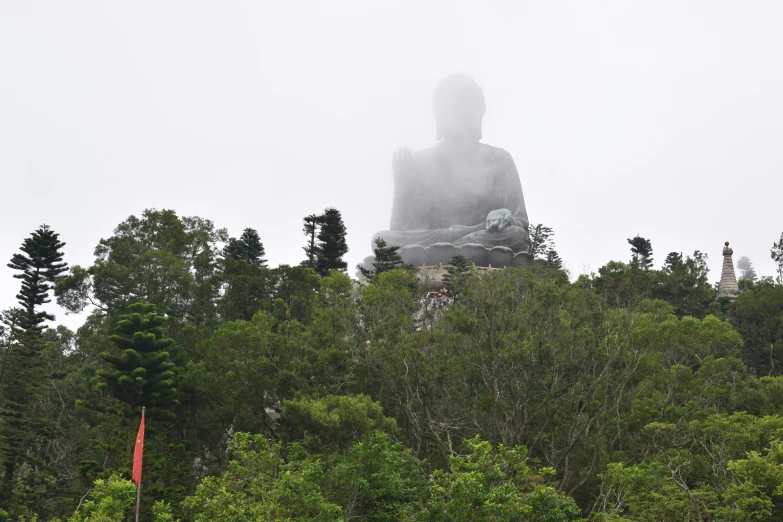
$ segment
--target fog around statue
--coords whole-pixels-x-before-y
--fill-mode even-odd
[[[520,179],[512,157],[507,151],[480,142],[482,135],[481,126],[486,107],[482,90],[472,78],[464,75],[453,75],[440,82],[433,95],[433,110],[437,125],[438,145],[415,153],[405,146],[394,153],[392,163],[395,187],[390,230],[378,232],[373,239],[381,236],[388,244],[401,246],[400,253],[406,262],[415,265],[445,263],[458,252],[479,265],[500,267],[525,262],[529,247],[528,220]]]

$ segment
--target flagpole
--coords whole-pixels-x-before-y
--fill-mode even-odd
[[[135,522],[139,522],[140,505],[140,501],[141,481],[137,486],[136,507],[135,518]]]
[[[139,522],[140,506],[141,479],[140,475],[137,485],[136,507],[135,518],[135,522]],[[143,422],[145,410],[145,406],[142,409],[142,422]]]

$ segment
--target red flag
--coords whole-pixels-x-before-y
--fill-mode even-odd
[[[144,438],[144,410],[143,410],[140,424],[135,446],[133,461],[132,477],[132,481],[138,485],[139,485],[141,481]]]

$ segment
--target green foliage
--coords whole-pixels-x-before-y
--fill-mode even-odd
[[[230,448],[233,456],[224,473],[217,477],[206,477],[196,489],[194,495],[185,499],[182,504],[195,522],[219,520],[229,522],[243,522],[249,520],[269,521],[278,520],[330,521],[343,520],[340,507],[327,499],[319,486],[324,472],[318,460],[310,458],[295,446],[288,449],[288,458],[284,459],[284,447],[281,443],[239,432],[234,436]]]
[[[381,273],[404,267],[404,263],[398,252],[400,246],[388,245],[383,238],[379,237],[375,239],[373,270],[369,270],[359,265],[359,270],[366,279],[372,283]]]
[[[461,289],[464,285],[468,276],[470,275],[471,269],[474,265],[471,261],[461,255],[457,255],[451,259],[449,263],[445,268],[447,273],[443,277],[443,283],[447,290],[448,295],[454,299],[458,298]]]
[[[344,450],[350,444],[361,440],[370,433],[376,431],[394,432],[396,428],[395,421],[384,416],[381,406],[365,395],[349,396],[341,396],[329,395],[320,399],[295,399],[287,400],[282,403],[282,417],[286,424],[292,427],[314,452]]]
[[[546,484],[546,480],[556,473],[553,468],[544,468],[537,471],[527,466],[527,449],[523,446],[508,448],[500,444],[495,448],[488,442],[475,438],[465,442],[466,455],[450,457],[450,471],[439,470],[434,473],[429,486],[429,497],[423,503],[421,511],[409,520],[432,521],[448,520],[503,521],[507,520],[561,522],[579,519],[579,510],[573,500],[558,493]]]
[[[783,284],[783,234],[782,232],[779,241],[773,243],[773,247],[771,249],[771,256],[772,260],[776,263],[777,267],[777,284]]]
[[[89,268],[74,266],[70,274],[62,279],[55,289],[59,304],[72,312],[80,312],[89,305],[97,306],[99,310],[110,315],[119,315],[132,303],[141,301],[156,305],[161,312],[173,318],[183,319],[189,315],[199,321],[213,321],[215,312],[214,301],[219,292],[221,280],[218,270],[218,243],[227,240],[226,229],[217,229],[211,221],[198,217],[179,217],[174,211],[146,209],[140,218],[131,216],[115,228],[114,235],[107,239],[101,239],[95,250],[96,262]]]
[[[758,375],[779,375],[783,369],[783,285],[776,285],[766,281],[761,281],[750,286],[738,296],[735,301],[731,315],[731,321],[744,340],[743,355],[743,360],[748,367]]]
[[[227,245],[224,247],[223,252],[224,257],[233,259],[238,261],[242,260],[252,265],[263,266],[267,263],[264,258],[265,252],[264,248],[257,231],[251,228],[246,228],[243,232],[240,238],[230,238]]]
[[[12,276],[22,281],[22,287],[17,297],[19,303],[25,314],[22,328],[26,330],[40,330],[42,323],[48,320],[54,320],[53,316],[39,309],[42,304],[49,303],[49,291],[53,288],[53,284],[58,276],[67,269],[67,264],[62,261],[63,255],[60,249],[66,244],[58,240],[60,235],[52,231],[48,225],[42,225],[28,237],[24,241],[19,253],[14,254],[7,266],[22,273]]]
[[[309,260],[302,266],[263,267],[260,238],[250,231],[233,240],[207,220],[152,210],[121,223],[110,238],[100,241],[92,267],[75,267],[55,283],[59,302],[74,312],[89,304],[95,309],[76,334],[60,327],[28,336],[21,323],[25,310],[3,313],[0,335],[1,455],[6,465],[6,520],[122,520],[131,514],[130,455],[142,405],[149,407],[142,508],[143,520],[579,520],[776,520],[783,517],[783,374],[779,376],[783,295],[773,279],[744,280],[737,300],[716,300],[703,254],[669,254],[659,271],[651,267],[652,246],[640,242],[630,263],[613,261],[574,282],[560,269],[550,227],[531,226],[535,263],[499,271],[473,271],[465,258],[454,258],[445,278],[454,303],[434,313],[425,306],[427,292],[414,272],[401,267],[394,247],[382,246],[372,284],[360,285],[339,270],[325,270],[324,259],[337,260],[346,228],[329,225],[323,215],[305,218]],[[126,306],[144,296],[150,304]]]
[[[122,520],[131,514],[135,504],[136,484],[115,474],[105,480],[97,479],[94,484],[94,489],[78,511],[69,518],[69,522],[110,522]]]
[[[632,262],[637,264],[647,270],[652,268],[653,260],[652,253],[653,255],[653,249],[650,240],[642,237],[637,234],[634,238],[630,238],[626,241],[631,245],[632,258]]]
[[[173,383],[173,369],[175,365],[169,361],[169,354],[166,350],[175,343],[172,339],[165,337],[163,326],[167,319],[156,313],[154,304],[136,303],[128,307],[128,313],[120,317],[115,329],[117,333],[109,338],[121,350],[120,354],[105,352],[100,357],[111,366],[111,370],[102,371],[98,373],[113,395],[128,406],[128,412],[132,415],[139,413],[142,406],[150,407],[150,417],[160,415],[166,408],[170,407],[175,399],[176,393]]]
[[[327,208],[322,216],[320,216],[320,227],[318,233],[318,245],[317,254],[314,261],[315,270],[323,277],[334,271],[345,271],[347,268],[347,263],[343,260],[343,256],[348,253],[348,248],[346,240],[346,228],[343,222],[341,214],[336,208]]]

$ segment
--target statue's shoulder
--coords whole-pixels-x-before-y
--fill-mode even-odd
[[[504,149],[499,147],[492,146],[484,143],[480,143],[480,153],[485,157],[487,161],[492,162],[506,162],[512,159],[510,153]]]

